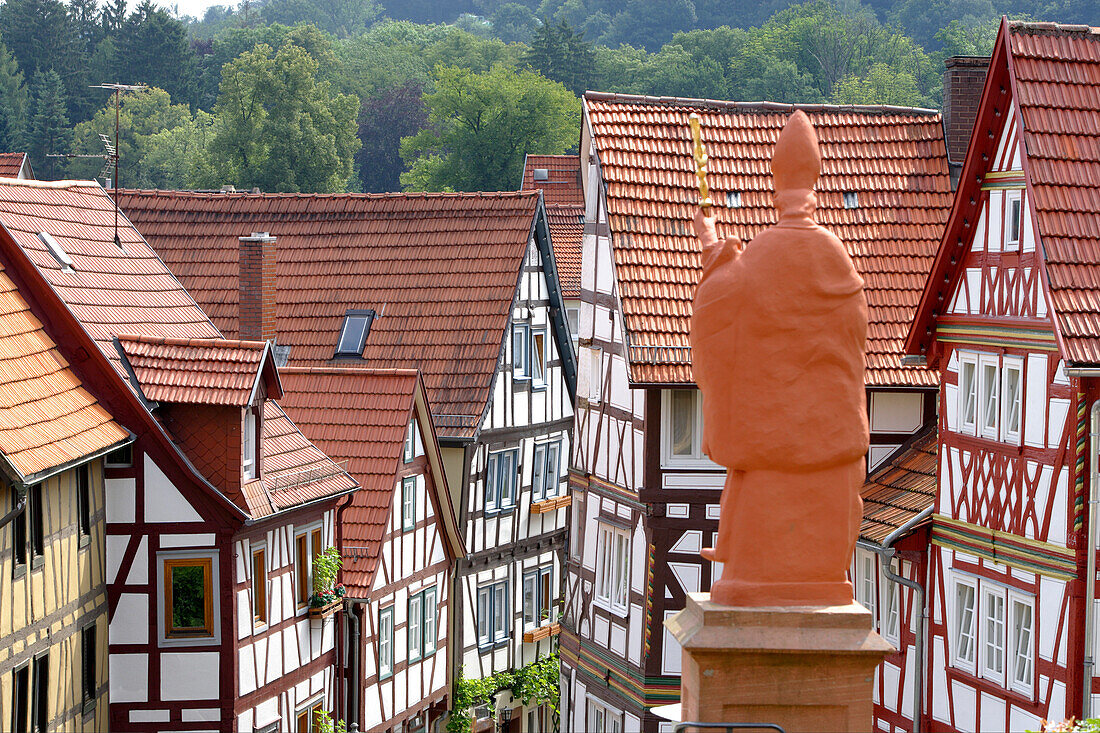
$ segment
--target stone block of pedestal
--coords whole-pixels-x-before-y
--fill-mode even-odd
[[[665,622],[683,648],[681,695],[681,721],[703,722],[776,723],[790,733],[805,731],[869,731],[872,726],[873,670],[893,648],[874,631],[871,613],[859,604],[825,607],[728,607],[711,602],[708,593],[689,593],[685,609]]]

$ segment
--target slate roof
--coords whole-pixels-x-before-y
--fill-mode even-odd
[[[472,436],[485,409],[510,314],[511,304],[539,204],[538,192],[450,194],[273,194],[128,191],[120,193],[120,205],[229,337],[238,334],[238,237],[263,230],[276,236],[276,327],[279,345],[290,347],[289,366],[359,366],[421,369],[441,438]],[[365,361],[332,359],[347,309],[373,309],[378,314],[370,328],[363,354]]]
[[[901,366],[902,343],[919,299],[951,205],[952,193],[940,113],[911,108],[727,102],[588,93],[585,97],[585,116],[590,124],[606,192],[618,286],[628,335],[631,378],[634,383],[691,383],[689,328],[691,302],[700,271],[700,255],[691,224],[698,198],[688,118],[693,111],[702,117],[702,135],[710,159],[709,180],[719,219],[719,236],[737,235],[747,240],[778,219],[770,201],[773,189],[769,167],[775,140],[790,113],[797,108],[807,111],[821,143],[823,174],[818,186],[818,221],[842,239],[865,283],[870,315],[865,382],[870,386],[937,386],[939,375],[924,368]],[[845,209],[843,193],[856,192],[859,207]],[[733,194],[740,194],[740,207],[733,207]]]
[[[118,337],[119,344],[147,399],[159,402],[243,406],[249,405],[264,364],[268,364],[269,378],[276,389],[268,389],[268,397],[276,399],[282,396],[267,343],[218,339],[178,339],[122,335]]]
[[[115,336],[164,337],[175,339],[222,339],[219,331],[124,216],[120,216],[118,233],[121,248],[114,243],[114,205],[105,191],[94,181],[41,182],[28,180],[0,179],[0,223],[45,281],[115,367],[119,377],[128,382],[128,371],[114,342]],[[271,401],[267,401],[263,437],[265,464],[264,479],[243,487],[248,506],[240,507],[258,516],[308,500],[345,493],[357,484],[303,436]],[[72,268],[53,256],[46,243],[51,238],[61,247]],[[265,507],[258,495],[272,493]],[[51,235],[44,240],[38,232]]]
[[[1046,261],[1051,300],[1064,347],[1064,357],[1071,362],[1100,363],[1100,196],[1096,195],[1100,184],[1100,28],[1051,24],[1011,22],[1009,26],[1008,45],[1022,127],[1026,177]]]
[[[543,192],[553,251],[563,298],[568,299],[580,299],[580,292],[582,248],[584,225],[584,199],[579,177],[580,169],[579,155],[529,155],[525,159],[521,190],[539,190]],[[546,180],[534,180],[534,169],[546,169],[548,176]]]
[[[380,554],[380,547],[393,506],[398,473],[401,468],[406,428],[415,411],[418,390],[423,400],[423,389],[418,371],[405,369],[393,370],[361,368],[322,367],[318,368],[284,368],[281,373],[286,389],[281,405],[313,442],[334,459],[343,463],[361,487],[342,514],[345,544],[367,548],[346,562],[343,569],[344,583],[369,592]],[[442,471],[433,478],[438,504],[436,511],[446,535],[459,536]],[[427,434],[425,451],[436,452],[430,420],[420,417]]]
[[[117,424],[93,395],[86,390],[5,271],[0,266],[0,451],[16,481],[32,483],[34,476],[85,457],[127,440],[130,433]]]
[[[934,425],[908,441],[869,476],[861,490],[863,502],[863,515],[859,535],[861,539],[880,544],[894,531],[934,505],[937,487],[937,432]]]
[[[22,170],[27,157],[25,153],[0,153],[0,177],[11,178],[17,178]]]

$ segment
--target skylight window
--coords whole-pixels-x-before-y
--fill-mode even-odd
[[[533,181],[547,181],[549,177],[549,173],[548,169],[544,168],[534,168],[533,171]]]
[[[859,207],[858,191],[845,191],[843,194],[844,209],[854,209]]]
[[[740,191],[730,191],[726,193],[726,198],[727,206],[731,208],[740,208],[742,205],[742,196]]]
[[[63,249],[53,236],[47,232],[38,232],[37,236],[40,240],[47,248],[50,253],[61,266],[62,271],[67,272],[74,272],[74,264],[72,259]]]
[[[374,310],[347,310],[339,339],[336,351],[336,356],[361,356],[370,327],[375,315]]]

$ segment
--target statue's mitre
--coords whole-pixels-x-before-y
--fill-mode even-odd
[[[801,110],[796,110],[789,118],[782,129],[776,144],[771,165],[776,193],[799,190],[812,190],[818,179],[821,167],[821,158],[816,133],[807,115]]]

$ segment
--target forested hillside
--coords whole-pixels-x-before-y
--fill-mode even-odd
[[[509,189],[517,186],[525,152],[562,153],[576,146],[583,90],[788,102],[877,103],[929,107],[940,105],[943,59],[951,55],[988,53],[1002,12],[1065,22],[1098,22],[1087,0],[1045,0],[1025,6],[1022,0],[872,0],[812,0],[794,6],[787,0],[255,0],[209,9],[202,18],[179,17],[144,0],[133,6],[122,0],[6,0],[0,10],[0,150],[28,150],[39,178],[96,176],[102,161],[46,157],[50,153],[102,153],[99,135],[115,129],[107,92],[91,85],[109,81],[148,85],[152,89],[123,96],[120,184],[145,187],[212,188],[228,185],[274,191]]]

